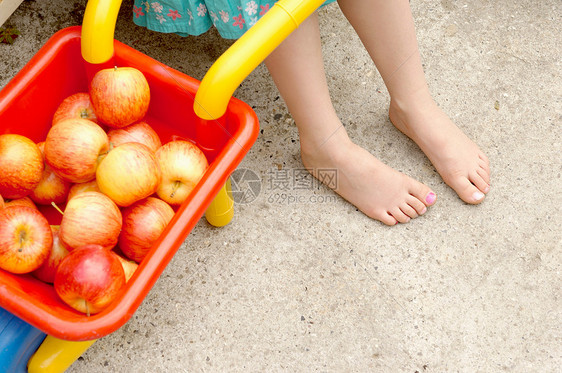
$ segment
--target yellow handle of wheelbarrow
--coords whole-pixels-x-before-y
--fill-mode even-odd
[[[117,17],[121,4],[122,0],[88,0],[86,7],[82,25],[81,44],[82,57],[88,62],[94,64],[100,64],[106,62],[113,56],[114,48],[114,35]]]
[[[202,119],[211,120],[219,118],[225,113],[229,101],[235,90],[241,83],[272,51],[324,2],[324,0],[280,0],[253,26],[224,53],[218,58],[205,75],[195,97],[194,109],[196,114]]]

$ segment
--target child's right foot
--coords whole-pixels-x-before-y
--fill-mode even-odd
[[[303,164],[318,179],[317,169],[337,169],[337,184],[334,189],[339,194],[358,208],[369,217],[376,219],[388,225],[394,225],[398,223],[407,223],[410,219],[424,214],[429,206],[435,202],[436,196],[430,188],[401,173],[382,163],[366,150],[354,144],[348,139],[342,142],[336,147],[328,143],[316,150],[307,154],[303,149],[301,153]]]

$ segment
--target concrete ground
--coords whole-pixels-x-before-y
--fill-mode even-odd
[[[254,202],[237,205],[235,220],[220,230],[200,221],[130,321],[117,331],[96,342],[68,371],[75,372],[214,372],[267,371],[312,372],[559,372],[562,365],[561,294],[562,230],[561,156],[562,92],[561,45],[562,3],[557,0],[471,0],[412,0],[421,52],[430,87],[437,102],[492,159],[492,190],[484,203],[476,207],[465,204],[448,188],[416,145],[396,130],[387,119],[388,94],[372,62],[335,3],[320,12],[326,67],[336,108],[351,137],[389,165],[431,186],[439,195],[438,203],[423,217],[392,228],[373,221],[324,187],[279,189],[283,175],[292,178],[301,171],[297,131],[264,66],[257,68],[234,94],[252,106],[260,119],[261,135],[240,166],[261,177],[261,192]],[[59,28],[80,24],[85,1],[25,1],[7,22],[22,32],[13,45],[0,44],[0,87],[4,86]],[[115,38],[199,80],[228,45],[213,31],[196,38],[158,34],[133,25],[130,0],[124,0]]]

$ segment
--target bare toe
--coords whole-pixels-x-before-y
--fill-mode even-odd
[[[411,195],[407,197],[406,201],[411,207],[415,209],[417,214],[420,215],[424,214],[427,210],[427,208],[425,204],[413,195]]]
[[[482,168],[478,168],[476,171],[476,172],[489,187],[490,179],[489,174],[483,169]]]
[[[455,180],[450,182],[449,184],[457,193],[462,200],[467,203],[472,204],[479,204],[484,200],[485,194],[478,189],[475,185],[470,182],[468,178],[464,177],[459,177]]]
[[[478,165],[480,168],[488,177],[488,179],[491,173],[490,166],[490,165],[486,157],[484,155],[483,157],[479,157],[478,161]]]
[[[416,211],[413,207],[406,203],[405,203],[400,206],[400,210],[406,215],[411,218],[415,218],[419,216],[418,215]]]
[[[402,223],[406,223],[410,221],[412,219],[404,213],[399,207],[395,207],[390,211],[389,212],[398,222]]]
[[[434,204],[437,198],[435,193],[431,191],[428,187],[423,184],[419,184],[414,188],[410,190],[410,195],[414,197],[424,204],[426,206],[430,206]]]
[[[373,214],[373,218],[380,221],[385,224],[391,226],[398,224],[398,221],[391,215],[387,212],[386,211],[380,214]]]
[[[482,177],[478,171],[479,170],[475,170],[470,176],[469,179],[473,185],[474,184],[482,193],[486,193],[490,190],[489,185],[486,180]]]

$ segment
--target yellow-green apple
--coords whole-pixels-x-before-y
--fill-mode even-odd
[[[34,203],[28,196],[25,197],[11,200],[6,200],[4,204],[5,208],[17,206],[25,206],[37,209],[37,207]]]
[[[53,283],[54,281],[56,270],[58,266],[62,261],[64,257],[68,254],[68,251],[61,243],[59,238],[60,226],[56,225],[50,225],[53,237],[53,241],[49,256],[47,258],[40,267],[32,272],[33,275],[40,280],[47,283]]]
[[[46,164],[45,164],[40,182],[28,196],[36,203],[46,205],[50,204],[53,202],[57,204],[65,202],[71,186],[70,182],[65,180],[60,177]],[[37,144],[42,154],[44,154],[44,141]]]
[[[47,220],[38,210],[25,206],[14,206],[16,207],[6,208],[0,211],[0,268],[12,273],[19,274],[28,273],[38,268],[47,259],[52,246],[53,238],[51,229]]]
[[[41,179],[44,166],[41,153],[35,142],[24,136],[16,134],[5,134],[0,136],[0,194],[7,199],[17,199],[28,195],[37,185]]]
[[[98,245],[86,245],[72,251],[62,260],[57,269],[54,282],[54,288],[59,297],[68,305],[78,311],[88,315],[98,313],[107,307],[118,295],[125,282],[125,275],[122,265],[114,253]]]
[[[156,158],[160,166],[162,174],[162,179],[157,191],[157,195],[163,200],[171,205],[180,205],[187,197],[202,177],[208,167],[208,162],[203,152],[194,144],[188,141],[180,140],[176,140],[168,143],[159,148],[156,153]]]
[[[98,71],[94,76],[90,85],[90,95],[95,112],[99,120],[104,123],[113,128],[121,128],[134,123],[142,119],[145,115],[148,109],[150,100],[150,92],[149,85],[144,75],[140,70],[130,67],[115,67]]]
[[[161,174],[159,166],[152,151],[146,146],[140,143],[125,143],[111,150],[98,167],[96,174],[96,178],[98,186],[102,193],[108,196],[119,206],[128,206],[155,193],[161,180]]]
[[[73,184],[71,187],[67,197],[68,201],[76,195],[84,192],[91,191],[101,192],[97,184],[97,182],[94,178],[94,180],[88,182],[82,183]]]
[[[128,142],[137,142],[146,145],[154,153],[162,145],[158,134],[154,131],[150,125],[143,121],[118,129],[110,129],[107,133],[110,144],[113,148]]]
[[[88,92],[79,92],[65,98],[58,107],[53,117],[52,125],[54,125],[61,121],[66,119],[77,118],[87,119],[97,123],[97,119]]]
[[[165,202],[160,199],[152,197],[148,197],[122,210],[123,220],[123,225],[121,233],[119,237],[119,247],[125,256],[139,263],[143,260],[154,243],[160,236],[174,215],[174,210]]]
[[[121,255],[114,253],[117,257],[121,263],[124,271],[126,282],[128,282],[138,267],[138,265],[136,262],[123,258]]]
[[[89,181],[95,178],[95,174],[98,164],[108,152],[109,146],[107,135],[99,125],[87,119],[74,118],[61,121],[50,129],[45,140],[45,158],[46,162],[54,171],[58,175],[64,179],[73,183],[80,183]]]
[[[118,241],[118,237],[122,226],[122,216],[118,207],[110,198],[103,194],[98,192],[85,192],[77,195],[68,201],[60,225],[60,239],[65,246],[69,251],[85,245],[92,244],[100,245],[108,250],[112,249]]]

